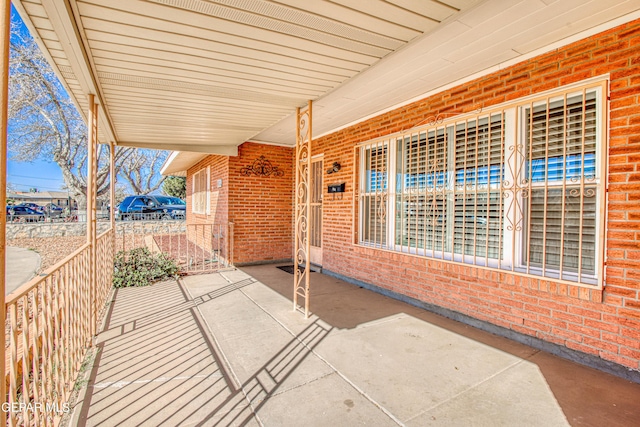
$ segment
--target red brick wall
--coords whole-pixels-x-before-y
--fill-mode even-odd
[[[229,220],[234,223],[235,243],[234,258],[235,264],[291,259],[293,252],[293,188],[295,179],[293,169],[293,158],[294,152],[292,148],[252,143],[245,143],[239,147],[238,156],[229,158],[229,171],[231,190],[229,194]],[[283,176],[246,176],[241,173],[242,169],[253,164],[260,156],[264,156],[274,166],[283,171]]]
[[[289,148],[252,143],[245,143],[238,148],[238,156],[229,157],[218,155],[210,155],[192,167],[187,172],[187,224],[219,224],[234,223],[234,264],[250,263],[291,259],[293,252],[293,204],[292,200],[294,179],[293,170],[293,149]],[[210,168],[210,180],[211,196],[210,215],[197,214],[191,213],[192,175],[209,166]],[[251,165],[262,155],[274,165],[283,171],[283,176],[246,176],[241,173],[242,169]],[[222,179],[222,188],[217,188],[218,179]]]
[[[324,268],[336,273],[369,283],[433,304],[635,369],[640,369],[640,35],[640,21],[635,21],[475,80],[329,135],[314,142],[314,154],[324,153],[325,165],[339,160],[343,169],[330,177],[332,181],[348,183],[343,198],[324,197]],[[361,247],[353,244],[353,227],[357,226],[353,210],[353,147],[358,143],[416,126],[438,113],[471,111],[605,74],[610,74],[609,198],[606,254],[608,258],[605,291],[558,283],[554,281],[470,266],[432,260],[394,252]]]

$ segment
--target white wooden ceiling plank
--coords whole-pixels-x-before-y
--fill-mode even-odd
[[[170,9],[126,0],[110,0],[108,8],[79,2],[84,27],[106,31],[111,31],[135,37],[139,31],[150,30],[160,31],[174,35],[183,35],[191,38],[193,42],[200,40],[214,40],[236,46],[271,52],[282,52],[286,55],[297,55],[301,54],[327,58],[332,58],[364,64],[371,64],[392,50],[383,49],[378,52],[360,52],[327,45],[318,42],[219,19],[174,8]],[[143,5],[140,14],[126,10],[134,10]],[[160,10],[163,17],[152,17]],[[111,9],[119,6],[125,10]],[[118,27],[118,31],[112,27]]]
[[[407,27],[402,25],[372,16],[367,15],[355,10],[323,0],[308,1],[301,5],[300,0],[273,0],[277,3],[287,5],[293,8],[304,10],[351,26],[406,42],[420,35],[422,32]]]
[[[185,84],[178,86],[173,86],[166,81],[162,82],[158,80],[147,79],[143,77],[117,75],[116,78],[109,78],[104,76],[100,76],[103,86],[136,88],[148,91],[160,91],[165,93],[165,99],[194,96],[203,96],[231,101],[232,100],[243,102],[254,102],[266,105],[292,108],[291,105],[300,105],[308,98],[302,97],[297,98],[274,94],[254,91],[253,92],[236,90],[232,88],[197,85],[189,85]]]
[[[37,28],[38,35],[44,40],[57,41],[58,41],[57,34],[52,30],[44,28]]]
[[[52,31],[54,30],[49,19],[45,16],[41,17],[37,16],[33,16],[32,15],[31,20],[35,28],[39,29],[37,30],[43,29]]]
[[[537,25],[529,31],[530,37],[526,39],[520,40],[514,44],[513,48],[522,53],[526,53],[535,50],[540,46],[551,44],[560,38],[566,37],[567,30],[566,26],[569,21],[571,30],[575,33],[598,26],[610,16],[617,16],[627,14],[640,7],[636,0],[631,0],[624,2],[609,2],[605,5],[610,6],[602,10],[600,0],[592,0],[588,2],[583,2],[581,7],[590,11],[580,17],[576,17],[572,9],[567,6],[563,1],[558,4],[563,10],[545,10],[543,15],[536,19]]]
[[[94,56],[94,61],[99,72],[108,72],[141,75],[146,75],[150,77],[169,78],[201,84],[215,84],[232,85],[236,87],[245,87],[249,90],[256,87],[263,89],[282,91],[284,93],[296,93],[300,91],[314,97],[329,90],[332,86],[325,86],[293,82],[289,80],[281,80],[268,78],[253,74],[227,73],[191,69],[191,67],[174,67],[177,63],[172,64],[156,65],[142,64],[138,62],[127,61],[122,59],[116,60]]]
[[[593,8],[594,4],[582,2],[581,6],[586,11],[582,18],[578,18],[571,0],[567,0],[542,9],[532,8],[526,12],[527,16],[513,17],[507,20],[508,24],[502,26],[496,31],[463,43],[459,43],[460,48],[443,57],[452,62],[457,62],[480,51],[501,50],[513,50],[521,54],[534,50],[534,46],[539,46],[549,44],[558,39],[560,33],[566,33],[567,29],[563,27],[569,22],[573,32],[579,32],[597,25],[602,19]],[[623,5],[618,5],[622,14],[627,10]],[[526,23],[534,21],[533,25]]]
[[[128,87],[106,83],[102,86],[107,95],[115,90],[116,93],[136,95],[143,94],[156,97],[159,102],[164,102],[170,105],[177,99],[182,99],[187,101],[196,100],[215,100],[219,102],[223,99],[226,103],[238,105],[243,105],[247,108],[257,107],[274,109],[276,111],[285,111],[288,113],[292,111],[291,107],[273,102],[241,99],[227,98],[223,98],[217,99],[203,93],[193,92],[183,92],[183,93],[154,88],[142,88],[130,86]],[[304,105],[304,101],[302,101],[297,105]]]
[[[51,50],[49,53],[54,60],[57,65],[62,66],[70,66],[70,63],[66,55],[63,51],[57,50]]]
[[[258,106],[227,102],[223,100],[208,99],[176,99],[169,103],[149,95],[142,93],[121,92],[117,91],[107,90],[107,97],[110,107],[116,109],[121,108],[124,110],[128,108],[132,110],[143,110],[148,109],[149,111],[167,109],[197,115],[204,117],[208,114],[213,114],[217,111],[221,111],[238,116],[247,116],[254,115],[259,117],[264,116],[274,117],[291,112],[290,108],[275,109],[268,107],[264,107],[258,108]]]
[[[270,2],[259,0],[218,0],[214,2],[206,2],[199,0],[146,0],[150,2],[159,4],[157,17],[162,17],[168,7],[175,8],[170,13],[173,17],[175,9],[187,12],[195,12],[197,17],[215,18],[228,22],[290,36],[298,39],[309,40],[314,42],[347,50],[377,56],[384,55],[385,51],[393,51],[400,47],[403,42],[383,35],[366,31],[303,11],[290,8]],[[188,17],[181,22],[194,22],[193,18]],[[144,11],[149,14],[148,7]]]
[[[452,21],[439,31],[426,35],[412,44],[415,48],[410,51],[403,50],[398,52],[390,59],[406,64],[411,67],[419,66],[426,61],[428,61],[435,57],[442,57],[454,51],[460,47],[472,42],[478,37],[471,28],[457,21]],[[372,70],[377,71],[380,69],[388,69],[391,67],[373,67]]]
[[[119,133],[124,140],[136,140],[149,142],[153,143],[158,142],[172,142],[178,144],[182,143],[186,145],[190,143],[211,143],[234,144],[236,145],[245,141],[250,137],[251,131],[235,131],[231,130],[222,134],[219,132],[213,132],[209,130],[197,132],[172,132],[169,130],[161,133],[155,132],[151,129],[147,132],[136,130],[135,127],[129,130]]]
[[[434,19],[441,22],[445,20],[460,10],[455,6],[449,4],[445,1],[423,0],[385,0],[388,2],[421,15]]]
[[[443,2],[459,10],[463,10],[471,7],[475,5],[483,3],[483,0],[447,0]]]
[[[485,29],[490,31],[499,29],[503,24],[511,22],[512,19],[519,19],[527,15],[527,13],[544,8],[545,6],[542,2],[538,1],[522,0],[497,0],[493,1],[487,1],[483,3],[483,7],[474,8],[472,13],[463,13],[455,19],[470,27],[477,27],[483,25]],[[571,0],[562,0],[566,2]]]
[[[108,43],[112,39],[115,43],[138,45],[167,44],[168,49],[198,49],[201,53],[210,52],[231,55],[237,58],[245,58],[255,61],[262,61],[266,62],[275,68],[279,66],[287,66],[296,67],[301,70],[306,69],[323,71],[339,75],[346,74],[350,76],[366,68],[366,64],[309,54],[302,54],[302,52],[291,49],[284,49],[278,52],[263,51],[222,43],[215,39],[202,39],[198,40],[182,35],[171,35],[159,30],[140,30],[134,37],[126,33],[126,28],[116,25],[112,25],[104,31],[96,31],[92,28],[84,29],[90,42],[97,39]],[[112,30],[124,30],[125,34],[110,31]]]
[[[334,35],[343,39],[355,40],[366,44],[383,47],[394,50],[400,47],[405,42],[385,35],[359,28],[303,10],[276,3],[271,1],[255,0],[215,0],[216,4],[262,16],[278,21],[291,23],[304,28],[314,29],[321,33]],[[201,0],[165,0],[150,0],[161,3],[170,2],[175,5],[177,1],[184,3],[188,2],[199,5],[203,4]],[[288,33],[287,28],[282,28],[283,32]],[[290,34],[298,35],[294,31]],[[317,39],[314,35],[310,39]],[[228,14],[224,14],[226,19]]]
[[[28,13],[29,17],[36,17],[48,19],[48,16],[44,8],[40,2],[27,2],[23,1],[21,3],[27,13]]]
[[[438,23],[434,20],[414,12],[406,10],[389,3],[379,1],[375,2],[371,1],[351,0],[330,0],[330,1],[374,17],[391,22],[398,23],[403,26],[419,31],[423,33],[432,29]]]
[[[264,114],[255,113],[250,109],[246,109],[241,112],[235,111],[231,112],[224,108],[220,107],[214,107],[210,108],[206,111],[193,109],[180,108],[185,105],[183,104],[172,107],[171,105],[150,103],[149,104],[141,103],[122,104],[115,102],[110,110],[114,114],[129,114],[133,117],[149,117],[171,115],[188,118],[195,120],[205,120],[220,118],[228,118],[239,117],[261,119]],[[277,117],[277,114],[273,114],[269,117]]]
[[[176,108],[156,108],[154,112],[143,108],[133,109],[130,107],[124,108],[110,108],[110,113],[115,117],[126,115],[131,119],[137,121],[146,121],[169,117],[188,123],[192,122],[197,123],[201,122],[214,123],[224,122],[227,123],[238,123],[239,119],[249,122],[257,122],[258,120],[265,122],[279,118],[282,116],[273,116],[269,117],[261,114],[235,114],[229,113],[223,110],[216,110],[210,111],[206,114],[199,114],[195,112],[189,112],[183,113]]]
[[[229,121],[225,122],[184,122],[178,118],[164,117],[163,120],[148,120],[141,122],[135,120],[131,120],[126,114],[122,116],[115,116],[114,119],[118,124],[121,131],[131,134],[135,132],[143,132],[147,130],[157,131],[161,131],[162,133],[171,132],[177,129],[186,129],[193,134],[205,131],[215,132],[223,128],[227,131],[235,131],[244,133],[259,131],[263,125],[260,123],[252,126],[246,125],[239,125],[237,121],[233,123]]]
[[[296,62],[295,64],[273,63],[260,59],[254,59],[207,50],[171,44],[163,44],[157,41],[127,38],[120,36],[112,36],[110,42],[102,41],[110,35],[103,33],[92,32],[90,43],[92,50],[121,52],[124,54],[147,58],[163,58],[167,59],[184,57],[186,62],[190,62],[204,66],[216,65],[218,67],[226,67],[240,71],[244,70],[262,73],[269,72],[278,73],[282,76],[292,75],[296,77],[304,76],[311,80],[320,80],[335,83],[341,82],[353,74],[353,71],[343,71],[327,66],[317,67],[313,64]],[[306,65],[305,69],[299,66]]]
[[[305,85],[302,87],[315,87],[327,90],[337,85],[340,80],[324,80],[316,79],[303,75],[295,75],[265,68],[259,69],[252,67],[236,64],[228,64],[204,58],[195,58],[185,55],[176,55],[163,52],[156,52],[154,57],[145,56],[153,53],[140,49],[140,53],[134,54],[127,50],[114,51],[98,49],[94,47],[91,52],[95,61],[102,61],[113,60],[166,68],[182,69],[194,72],[220,75],[251,80],[258,79],[274,83],[283,82],[290,85]]]
[[[221,129],[232,131],[242,132],[243,134],[260,131],[264,123],[258,122],[252,125],[242,125],[235,121],[230,120],[226,121],[190,122],[183,121],[179,118],[163,117],[163,121],[158,119],[141,121],[137,120],[132,120],[125,115],[123,116],[115,116],[114,119],[118,125],[121,132],[132,134],[135,132],[142,132],[146,130],[163,133],[170,133],[178,130],[182,132],[188,132],[192,134],[196,134],[205,131],[215,132]]]
[[[46,47],[46,49],[50,51],[50,50],[63,51],[62,45],[58,40],[46,39],[43,38],[42,40]]]
[[[230,114],[223,110],[214,110],[209,113],[204,115],[192,114],[178,114],[176,107],[172,110],[165,108],[159,108],[157,113],[146,110],[138,112],[135,115],[125,109],[117,109],[113,110],[114,117],[129,115],[136,118],[137,121],[144,122],[146,117],[169,117],[182,118],[188,120],[197,120],[205,122],[213,122],[228,121],[236,123],[240,122],[255,123],[268,123],[282,118],[282,115],[269,115],[256,113],[248,114],[252,112],[241,114]]]
[[[209,117],[242,117],[247,118],[251,117],[258,118],[265,116],[272,118],[281,116],[282,111],[275,111],[271,112],[267,109],[262,109],[258,110],[250,107],[220,103],[203,104],[196,102],[179,101],[172,105],[157,102],[151,98],[142,100],[139,102],[128,102],[122,98],[118,98],[118,95],[114,95],[110,98],[112,111],[125,112],[128,110],[132,114],[139,114],[168,113],[196,117],[205,119]]]
[[[203,86],[204,87],[226,88],[241,91],[246,91],[253,94],[269,94],[279,96],[286,96],[314,98],[325,92],[327,89],[312,89],[302,88],[244,79],[227,78],[223,76],[210,75],[206,80],[199,76],[193,77],[191,72],[185,70],[181,75],[175,73],[165,74],[151,70],[146,67],[139,69],[133,64],[121,63],[117,66],[112,66],[110,62],[108,65],[99,65],[97,68],[98,74],[109,73],[134,77],[140,77],[151,80],[159,79],[164,80]],[[162,70],[160,67],[155,69]]]

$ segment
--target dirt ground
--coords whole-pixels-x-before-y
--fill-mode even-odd
[[[26,238],[8,239],[6,245],[34,250],[35,252],[39,253],[42,259],[41,270],[43,271],[54,265],[65,258],[83,245],[86,241],[86,236],[58,236],[60,237],[37,238]]]

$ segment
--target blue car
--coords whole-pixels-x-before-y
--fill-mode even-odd
[[[164,204],[159,198],[165,196],[136,195],[127,197],[119,204],[116,214],[118,219],[125,220],[155,220],[159,219],[166,220],[186,219],[186,204]]]
[[[17,205],[18,206],[7,206],[6,209],[7,218],[7,222],[35,222],[44,221],[45,217],[44,213],[35,210],[29,207]]]

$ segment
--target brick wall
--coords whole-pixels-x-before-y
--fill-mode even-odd
[[[238,156],[229,158],[229,174],[232,187],[229,193],[229,220],[234,223],[235,241],[234,261],[238,264],[253,262],[282,260],[292,258],[293,250],[293,188],[294,184],[293,161],[294,152],[292,148],[250,143],[245,143],[239,147]],[[274,166],[282,170],[283,175],[279,177],[274,175],[268,176],[242,175],[242,169],[253,164],[260,156],[264,156]]]
[[[293,250],[293,204],[292,200],[294,176],[293,171],[293,148],[282,147],[251,143],[245,143],[238,148],[238,156],[230,157],[218,155],[210,155],[189,169],[187,173],[187,224],[224,224],[228,222],[234,222],[234,263],[239,264],[292,259]],[[191,213],[192,175],[207,167],[210,167],[210,215]],[[283,172],[283,176],[259,176],[242,174],[242,169],[253,164],[262,155]],[[221,178],[222,186],[218,188],[218,182]]]
[[[324,269],[365,282],[535,337],[635,369],[640,369],[640,40],[640,21],[635,21],[558,49],[387,113],[314,141],[314,154],[324,153],[325,165],[339,160],[343,170],[330,176],[331,181],[348,183],[343,198],[324,197]],[[603,291],[500,271],[427,259],[410,255],[353,245],[353,228],[357,225],[352,205],[354,161],[353,147],[358,143],[413,127],[440,113],[451,112],[462,113],[516,99],[593,77],[610,75],[609,184],[609,205],[607,213],[606,286]]]

